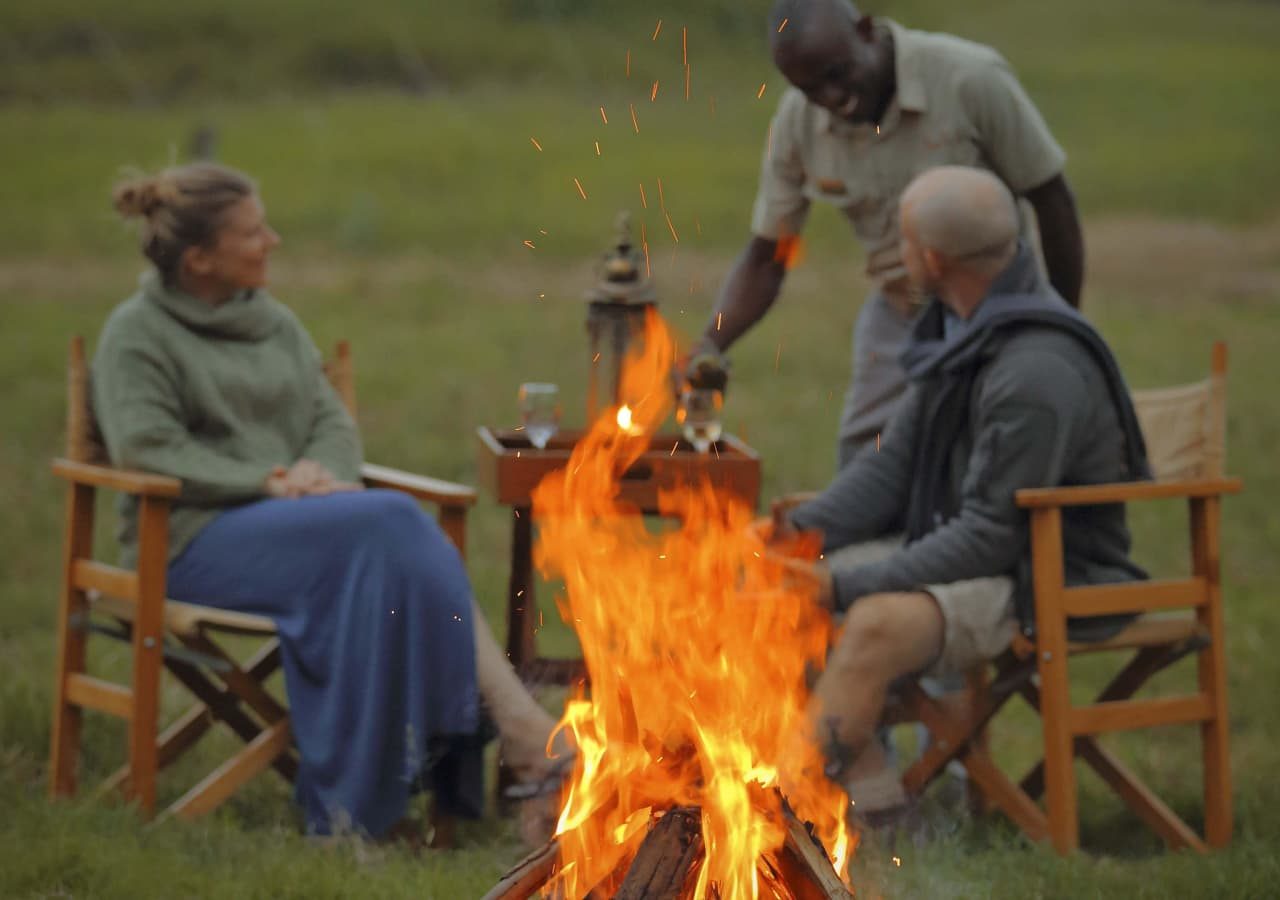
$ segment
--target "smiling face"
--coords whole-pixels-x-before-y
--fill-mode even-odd
[[[837,7],[806,22],[787,39],[774,39],[773,59],[781,74],[813,103],[852,123],[872,122],[880,114],[886,90],[886,71],[891,68],[887,50],[878,42],[869,17],[856,18],[847,11]]]
[[[256,194],[249,194],[227,208],[212,240],[207,245],[188,247],[184,261],[185,271],[226,296],[241,290],[264,287],[268,281],[268,256],[280,242],[280,237],[267,222],[264,206]]]

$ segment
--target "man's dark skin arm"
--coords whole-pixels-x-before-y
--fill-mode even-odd
[[[1074,195],[1064,176],[1060,174],[1041,185],[1026,192],[1025,196],[1035,210],[1045,264],[1050,282],[1057,292],[1074,307],[1080,307],[1084,265],[1084,241]]]
[[[713,345],[721,353],[762,318],[777,298],[786,273],[785,265],[777,259],[777,241],[753,236],[731,270],[700,341],[701,346]]]

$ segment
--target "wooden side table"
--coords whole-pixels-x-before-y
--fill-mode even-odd
[[[570,684],[584,677],[582,658],[551,658],[538,655],[535,638],[535,600],[532,555],[533,519],[530,494],[544,476],[567,465],[571,452],[584,431],[559,432],[544,449],[534,449],[522,431],[492,429],[483,425],[477,429],[479,479],[500,503],[512,507],[512,542],[507,611],[507,643],[509,659],[528,685]],[[653,437],[650,448],[621,477],[621,496],[647,514],[658,514],[658,493],[706,476],[715,487],[736,493],[753,508],[758,508],[762,466],[756,452],[734,435],[723,435],[708,454],[697,453],[686,441],[671,433]]]

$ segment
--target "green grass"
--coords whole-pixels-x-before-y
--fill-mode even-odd
[[[363,430],[371,459],[474,483],[477,477],[472,434],[477,424],[513,422],[516,384],[534,378],[560,382],[567,410],[581,409],[586,360],[581,297],[618,207],[630,207],[645,227],[667,317],[687,336],[700,326],[745,228],[763,134],[780,86],[763,52],[762,3],[705,2],[695,12],[558,0],[527,4],[485,0],[443,12],[434,4],[382,1],[352,19],[332,4],[227,2],[198,14],[154,1],[98,5],[57,0],[0,7],[0,487],[0,697],[0,894],[7,896],[479,896],[519,853],[509,824],[492,818],[466,828],[461,851],[414,859],[398,851],[320,850],[300,840],[286,787],[265,775],[209,822],[142,829],[128,810],[86,802],[50,805],[43,795],[62,493],[46,467],[62,440],[64,350],[70,333],[92,336],[141,268],[128,232],[109,212],[107,189],[122,166],[152,167],[182,156],[193,128],[215,125],[222,157],[259,177],[273,221],[284,234],[274,288],[306,320],[322,347],[346,336],[355,344]],[[1207,859],[1166,853],[1089,775],[1081,776],[1084,855],[1065,861],[1023,843],[999,820],[965,827],[925,848],[862,852],[854,873],[865,897],[1268,896],[1280,873],[1271,851],[1280,833],[1272,686],[1280,682],[1280,664],[1268,641],[1280,626],[1280,518],[1272,513],[1280,482],[1272,461],[1280,430],[1270,390],[1280,293],[1280,186],[1271,150],[1280,135],[1276,56],[1280,6],[1258,3],[947,4],[907,0],[873,5],[907,22],[993,42],[1012,60],[1070,155],[1069,172],[1091,227],[1087,305],[1137,387],[1195,379],[1205,371],[1209,341],[1224,337],[1232,347],[1229,469],[1246,479],[1246,493],[1227,502],[1224,526],[1237,828],[1234,847]],[[848,331],[865,288],[842,223],[828,209],[815,214],[808,255],[773,314],[736,349],[727,423],[762,453],[768,495],[820,485],[830,474],[835,420],[848,369]],[[1196,740],[1189,728],[1118,738],[1114,746],[1195,823],[1198,819]],[[470,566],[479,596],[497,622],[509,529],[504,512],[486,498],[472,516]],[[1136,515],[1141,558],[1165,569],[1184,545],[1185,513],[1162,507]],[[121,729],[90,716],[85,735],[85,775],[104,774],[120,762]],[[1030,762],[1037,734],[1028,715],[1010,715],[998,724],[999,752],[1011,764]],[[169,798],[215,761],[220,745],[181,766],[164,784]],[[692,100],[684,102],[677,29],[689,24]],[[120,676],[128,661],[119,646],[95,650],[96,670]],[[658,177],[679,245],[658,209]],[[1085,687],[1104,677],[1093,664],[1079,668]],[[572,637],[552,626],[547,643],[563,649]],[[1194,675],[1185,664],[1156,687]],[[622,77],[626,49],[633,49],[632,81]],[[181,694],[169,687],[165,707],[178,710]],[[418,84],[404,72],[436,73]]]

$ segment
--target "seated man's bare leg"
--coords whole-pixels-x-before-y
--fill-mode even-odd
[[[883,710],[887,688],[895,678],[926,669],[941,652],[944,635],[944,619],[935,599],[926,592],[876,594],[858,599],[846,615],[843,628],[811,698],[809,712],[816,738],[827,759],[827,776],[846,784],[855,783],[871,784],[897,778],[888,771],[884,751],[872,737]],[[853,797],[869,810],[901,797],[900,785],[896,791],[872,791],[883,796]]]

